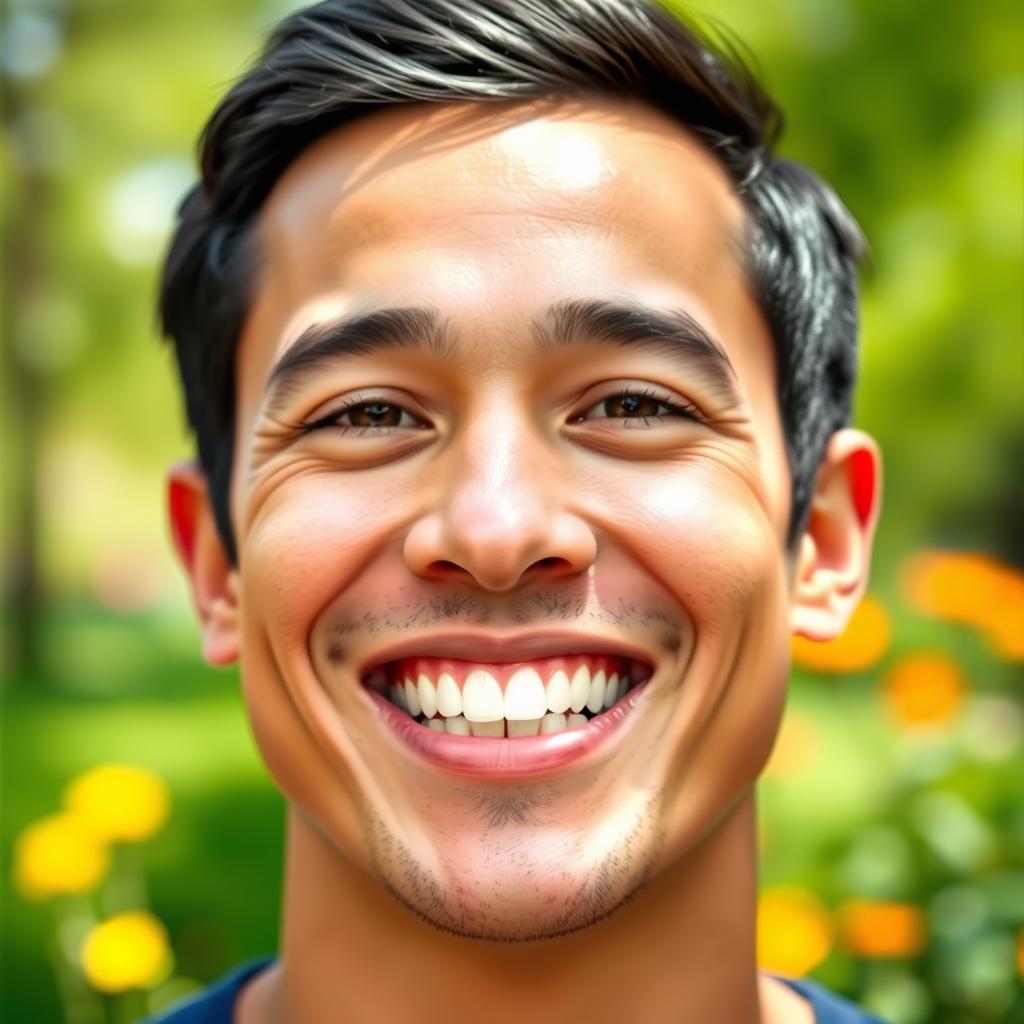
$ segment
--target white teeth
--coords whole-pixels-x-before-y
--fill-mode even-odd
[[[465,681],[462,694],[462,712],[468,721],[482,723],[503,719],[505,714],[504,700],[498,681],[486,670],[477,669],[470,672]]]
[[[493,721],[479,721],[469,720],[469,727],[470,731],[474,736],[497,737],[503,737],[505,733],[505,720],[503,718]]]
[[[407,710],[411,716],[416,717],[421,713],[421,709],[416,685],[407,677],[404,682],[404,690]]]
[[[462,715],[462,696],[457,684],[452,676],[447,673],[442,673],[439,680],[437,690],[437,710],[448,719]]]
[[[630,679],[629,675],[624,675],[620,678],[616,697],[616,701],[621,700],[629,689],[630,685]]]
[[[571,700],[569,682],[568,677],[564,671],[558,670],[549,679],[546,689],[546,702],[547,710],[557,713],[564,713],[569,708]]]
[[[445,719],[445,729],[448,734],[459,735],[470,735],[470,729],[469,724],[460,713],[459,715]]]
[[[514,737],[533,736],[538,734],[541,728],[542,718],[538,718],[526,720],[508,720],[507,733],[509,737]]]
[[[417,693],[420,706],[424,715],[429,718],[435,715],[437,711],[437,693],[434,684],[424,673],[420,673],[417,682]]]
[[[545,685],[539,673],[532,667],[521,667],[509,678],[504,694],[496,677],[486,669],[475,669],[469,672],[461,689],[451,673],[442,672],[436,682],[424,672],[419,673],[415,681],[410,678],[397,681],[387,690],[393,703],[435,730],[467,735],[473,722],[484,727],[473,735],[505,735],[494,731],[494,722],[508,722],[507,736],[526,736],[561,731],[554,719],[559,716],[572,729],[590,721],[581,714],[585,707],[591,714],[598,714],[619,702],[630,688],[631,675],[599,669],[592,674],[587,664],[580,664],[570,679],[563,669],[556,670]],[[452,727],[431,723],[431,719],[456,724]]]
[[[438,718],[432,718],[426,722],[427,727],[435,731],[442,732],[446,732],[445,720]]]
[[[570,683],[570,707],[574,713],[581,712],[589,697],[591,679],[589,668],[585,665],[581,665],[574,674]]]
[[[530,668],[523,668],[516,671],[508,681],[504,697],[504,717],[510,721],[526,721],[540,718],[547,712],[547,703],[545,689],[540,677],[536,671]]]
[[[605,688],[603,699],[603,707],[606,709],[612,707],[617,698],[619,679],[617,674],[613,672],[608,678]]]
[[[540,722],[540,730],[541,734],[550,734],[564,731],[567,727],[567,720],[565,714],[547,713]]]

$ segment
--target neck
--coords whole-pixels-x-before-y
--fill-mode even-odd
[[[382,887],[341,855],[294,810],[290,813],[281,961],[278,969],[255,988],[239,1020],[286,1020],[295,1024],[374,1020],[459,1021],[485,1016],[496,1022],[587,1020],[589,1024],[627,1020],[640,1024],[671,1024],[723,1020],[745,1024],[769,1024],[768,1002],[755,965],[756,847],[755,801],[751,792],[695,847],[657,876],[615,913],[580,931],[556,938],[516,944],[473,940],[438,931],[393,899]]]

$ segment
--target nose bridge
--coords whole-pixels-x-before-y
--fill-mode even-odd
[[[541,543],[558,500],[549,477],[553,475],[552,458],[525,415],[512,413],[505,403],[494,403],[486,414],[476,419],[456,446],[449,466],[442,512],[450,539],[458,546],[497,559],[512,559],[518,553]]]
[[[567,495],[556,453],[530,418],[528,410],[512,400],[500,401],[492,394],[456,431],[444,456],[431,470],[439,475],[431,481],[429,505],[407,534],[404,546],[405,561],[413,572],[424,577],[469,583],[494,592],[508,590],[540,573],[554,576],[584,573],[596,557],[596,538],[587,523],[567,507]]]

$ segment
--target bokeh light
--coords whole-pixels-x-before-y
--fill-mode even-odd
[[[823,961],[828,954],[832,943],[832,926],[827,907],[812,893],[796,886],[781,886],[764,890],[760,896],[758,906],[757,961],[762,969],[793,977],[802,977]]]
[[[905,726],[936,726],[949,722],[960,710],[967,685],[962,669],[953,659],[941,653],[917,652],[906,656],[892,664],[883,675],[881,692],[886,709],[895,720]]]
[[[28,825],[16,839],[14,859],[14,881],[19,891],[25,898],[35,900],[63,894],[75,894],[93,889],[104,878],[109,862],[108,847],[79,816],[67,812],[47,817]]]
[[[839,929],[842,943],[849,951],[865,959],[892,957],[912,957],[921,951],[925,941],[925,924],[922,910],[912,903],[859,900],[850,900],[839,908]]]
[[[983,633],[1000,656],[1016,661],[1024,660],[1024,574],[995,558],[970,552],[927,551],[919,553],[908,559],[904,567],[903,586],[909,604],[921,613],[951,622],[972,625]]]
[[[163,981],[174,967],[167,933],[162,923],[151,914],[144,912],[126,912],[111,918],[95,926],[86,937],[81,952],[81,964],[87,978],[96,989],[106,993],[118,993],[137,988],[149,988]]]
[[[65,806],[91,827],[97,835],[108,840],[138,841],[147,838],[159,830],[166,820],[171,805],[166,784],[156,774],[138,766],[125,764],[105,764],[85,772],[70,783],[64,797]]]

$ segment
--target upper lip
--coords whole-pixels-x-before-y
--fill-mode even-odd
[[[511,663],[561,655],[589,653],[616,655],[641,662],[652,669],[655,661],[648,651],[620,639],[568,632],[535,632],[501,635],[464,632],[448,632],[422,636],[379,649],[367,655],[357,669],[360,677],[387,663],[412,657],[440,657],[486,663]]]

